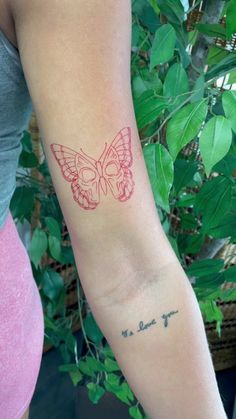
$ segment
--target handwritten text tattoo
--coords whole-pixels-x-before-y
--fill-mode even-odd
[[[121,335],[126,338],[130,336],[132,336],[137,333],[140,332],[146,331],[146,330],[155,325],[160,326],[162,323],[165,329],[166,328],[169,326],[169,320],[171,317],[179,312],[178,310],[173,310],[161,316],[162,321],[158,319],[153,318],[151,321],[147,322],[146,323],[141,320],[136,328],[132,330],[128,329],[122,330]]]

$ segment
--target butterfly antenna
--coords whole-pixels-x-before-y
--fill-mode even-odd
[[[88,161],[92,163],[91,164],[95,165],[96,164],[96,160],[86,154],[82,149],[81,147],[80,149],[81,153],[85,156]]]
[[[107,150],[107,143],[105,143],[105,146],[103,151],[99,159],[99,161],[102,161],[104,158],[105,154]]]

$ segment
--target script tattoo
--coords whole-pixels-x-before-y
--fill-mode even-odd
[[[122,330],[121,335],[126,338],[130,336],[132,336],[136,333],[146,330],[152,326],[156,325],[158,323],[154,317],[150,322],[145,323],[142,321],[139,322],[138,329],[135,331],[130,330],[126,329],[127,330]],[[174,311],[170,311],[169,313],[165,314],[164,313],[161,317],[164,321],[164,327],[167,327],[168,325],[168,319],[175,314],[179,312],[178,310]]]
[[[166,314],[163,314],[162,317],[164,320],[164,327],[167,327],[168,325],[168,319],[174,314],[178,312],[179,311],[172,311]]]
[[[104,149],[98,161],[84,153],[82,149],[78,152],[68,147],[54,143],[50,145],[52,152],[60,167],[63,176],[65,180],[71,183],[71,188],[74,199],[80,207],[86,210],[92,210],[96,208],[100,202],[100,198],[101,190],[106,196],[109,188],[115,199],[123,202],[129,199],[133,193],[134,187],[133,175],[130,169],[133,161],[131,149],[131,131],[130,127],[124,127],[118,133],[109,146],[105,143]]]

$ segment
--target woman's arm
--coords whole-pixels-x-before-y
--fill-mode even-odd
[[[226,419],[218,390],[201,314],[195,295],[164,234],[158,218],[144,162],[134,115],[130,84],[130,41],[131,19],[130,0],[97,0],[11,0],[19,48],[26,79],[34,105],[52,178],[69,231],[80,277],[86,296],[97,321],[113,350],[124,374],[144,408],[151,418]]]

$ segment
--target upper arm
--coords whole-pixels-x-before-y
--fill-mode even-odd
[[[141,242],[144,247],[150,247],[150,243],[154,243],[159,226],[154,202],[144,162],[134,114],[130,84],[130,46],[131,18],[130,1],[101,0],[49,0],[13,0],[12,7],[15,22],[17,39],[24,72],[36,113],[46,155],[56,192],[73,242],[82,244],[80,249],[89,248],[104,251],[124,239]],[[144,227],[148,239],[143,238]],[[85,202],[89,195],[90,204]],[[120,140],[116,135],[121,132]]]

